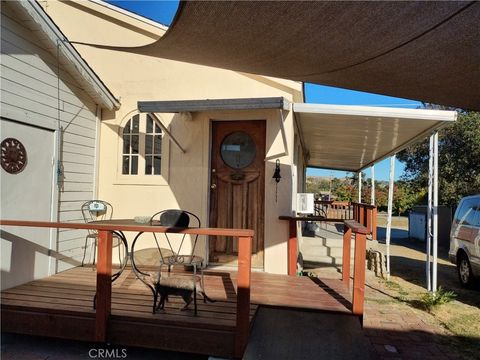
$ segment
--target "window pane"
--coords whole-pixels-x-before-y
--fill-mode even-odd
[[[129,156],[123,156],[122,170],[122,174],[127,175],[129,174]]]
[[[132,133],[139,133],[139,115],[135,115],[133,118],[133,122]]]
[[[161,174],[161,156],[154,156],[154,174],[157,175]]]
[[[132,162],[131,167],[131,174],[134,175],[138,174],[138,156],[132,156],[131,159]]]
[[[146,135],[145,138],[145,153],[146,155],[154,153],[153,152],[153,136],[151,135]]]
[[[129,154],[130,152],[130,135],[124,135],[123,138],[123,154]]]
[[[156,124],[155,125],[155,133],[157,134],[161,134],[162,132],[160,127]]]
[[[155,138],[155,147],[154,145],[155,152],[153,153],[157,154],[161,154],[162,150],[162,136],[160,135],[156,135]]]
[[[131,143],[132,153],[134,154],[138,154],[139,152],[139,136],[137,135],[132,135],[131,138]]]
[[[131,128],[131,121],[129,120],[126,124],[123,129],[123,133],[125,134],[129,134],[131,131],[130,132]]]
[[[153,131],[153,121],[151,117],[147,115],[146,134],[147,133],[152,133]]]
[[[151,175],[152,173],[152,156],[146,156],[145,159],[145,174],[147,175]]]

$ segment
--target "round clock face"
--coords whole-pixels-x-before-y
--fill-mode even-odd
[[[27,153],[25,148],[22,143],[18,140],[14,138],[5,138],[1,143],[1,165],[3,169],[7,172],[11,174],[16,174],[21,172],[25,167],[27,163]]]

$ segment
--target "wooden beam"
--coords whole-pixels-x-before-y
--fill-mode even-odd
[[[342,280],[344,284],[348,287],[350,286],[350,265],[351,247],[351,243],[352,229],[347,226],[344,227],[343,244],[343,248],[342,271]]]
[[[368,229],[364,226],[358,222],[354,220],[346,220],[343,225],[349,228],[354,232],[352,233],[358,233],[365,234],[365,235],[370,233]]]
[[[95,340],[101,342],[107,341],[107,334],[108,322],[111,311],[111,290],[112,260],[112,232],[108,231],[99,231],[98,244],[97,280],[96,287],[96,309],[95,332]]]
[[[5,226],[18,226],[37,227],[58,228],[83,229],[115,231],[147,232],[191,234],[206,235],[242,237],[253,236],[254,232],[253,230],[245,229],[233,229],[211,228],[176,228],[151,225],[123,225],[121,224],[131,220],[112,220],[110,224],[104,224],[107,222],[104,221],[96,223],[72,223],[35,221],[13,220],[0,220],[0,225]]]
[[[239,237],[238,262],[237,295],[236,333],[235,342],[235,356],[241,358],[245,350],[248,341],[250,324],[249,318],[250,310],[250,296],[251,274],[251,263],[252,245],[253,237]]]
[[[377,239],[377,207],[375,207],[372,212],[372,240],[376,241]]]
[[[296,219],[290,219],[289,224],[289,228],[288,251],[288,276],[296,276],[296,268],[298,252],[297,226]]]
[[[354,270],[353,290],[352,311],[354,315],[359,315],[362,319],[363,324],[364,301],[365,287],[365,269],[366,247],[366,234],[358,233],[354,236],[356,237],[355,242]]]

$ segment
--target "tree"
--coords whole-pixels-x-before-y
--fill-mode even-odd
[[[439,199],[441,204],[455,207],[463,196],[480,193],[480,112],[467,112],[461,111],[456,122],[449,126],[439,131]],[[428,171],[429,145],[428,140],[407,149],[398,154],[398,159],[405,164],[405,173],[402,180],[407,181],[413,192],[417,193],[424,192],[422,202],[426,204],[425,191],[428,185]]]

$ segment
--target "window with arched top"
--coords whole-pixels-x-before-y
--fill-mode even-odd
[[[136,114],[125,123],[122,134],[123,138],[122,155],[122,175],[161,175],[162,145],[162,131],[160,127],[150,115],[146,114]]]

